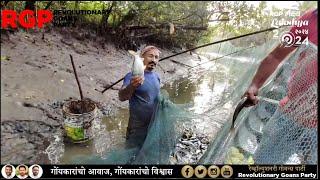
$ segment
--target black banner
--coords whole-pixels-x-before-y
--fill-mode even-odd
[[[57,178],[66,179],[70,178],[79,179],[85,178],[94,179],[123,178],[134,178],[138,179],[145,178],[204,178],[208,179],[215,178],[253,178],[257,179],[262,178],[308,178],[312,179],[317,178],[317,165],[32,165],[25,165],[27,168],[28,175],[27,179],[33,179],[36,177],[32,174],[33,167],[36,166],[40,167],[40,172],[38,175],[42,179],[46,179]],[[10,165],[18,172],[21,165]],[[2,165],[2,177],[7,176],[4,174],[6,165]],[[17,180],[19,173],[12,177]]]

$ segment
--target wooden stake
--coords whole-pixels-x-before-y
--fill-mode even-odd
[[[70,54],[71,61],[73,69],[75,75],[79,90],[81,99],[82,102],[83,100],[83,96],[81,87],[78,77],[74,63],[72,55]]]

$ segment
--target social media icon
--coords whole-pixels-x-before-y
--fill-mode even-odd
[[[219,176],[220,172],[220,168],[218,166],[212,165],[208,168],[208,176],[212,178],[215,178]]]
[[[201,165],[200,165],[195,168],[195,172],[194,172],[196,176],[196,177],[200,178],[204,178],[207,174],[207,170],[205,166]]]
[[[183,177],[188,178],[192,177],[194,173],[194,169],[190,166],[189,165],[185,165],[181,170],[181,173]]]
[[[233,170],[231,166],[227,165],[226,165],[222,167],[221,170],[221,175],[225,178],[230,178],[232,176],[233,172]]]

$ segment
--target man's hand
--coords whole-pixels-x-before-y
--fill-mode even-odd
[[[257,99],[258,91],[258,87],[256,85],[252,84],[253,85],[250,85],[248,89],[242,97],[247,97],[248,99],[246,104],[245,107],[253,106],[257,104],[258,102],[258,97]]]
[[[286,56],[296,49],[294,48],[297,48],[293,46],[289,47],[285,47],[280,44],[279,44],[267,57],[263,59],[251,83],[251,84],[245,93],[242,97],[246,97],[248,98],[247,102],[245,106],[247,107],[255,105],[259,102],[257,97],[259,88],[262,86],[269,77],[276,69],[281,62],[285,60]]]
[[[142,84],[144,80],[145,79],[139,76],[135,76],[131,78],[130,85],[135,88],[136,88]]]
[[[136,76],[131,78],[130,83],[128,86],[124,86],[120,89],[118,94],[119,96],[119,100],[122,101],[129,100],[132,96],[134,93],[135,89],[143,83],[144,80],[145,79],[139,76]]]

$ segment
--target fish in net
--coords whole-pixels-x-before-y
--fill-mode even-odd
[[[288,80],[287,94],[280,104],[276,111],[264,128],[264,132],[260,143],[254,156],[256,164],[317,164],[317,126],[318,122],[317,115],[317,76],[318,72],[317,47],[311,43],[312,44],[300,46],[291,58],[295,63],[289,81]]]
[[[310,44],[307,46],[300,46],[276,71],[259,91],[260,96],[282,102],[286,99],[285,105],[281,105],[261,100],[255,107],[246,108],[241,111],[235,123],[237,130],[230,134],[229,132],[231,125],[231,115],[223,118],[228,120],[214,138],[210,142],[201,158],[194,162],[205,164],[211,163],[218,164],[299,164],[303,163],[312,164],[317,164],[317,46]],[[183,133],[183,124],[199,117],[200,116],[187,110],[183,106],[172,103],[166,93],[162,92],[160,96],[156,110],[149,126],[147,137],[141,142],[136,142],[142,146],[134,146],[110,149],[101,156],[95,155],[88,157],[75,157],[75,163],[96,164],[172,164],[172,155],[174,155]],[[225,104],[230,103],[234,105],[243,93],[250,82],[249,76],[253,76],[254,72],[258,65],[257,61],[250,62],[252,66],[230,86],[236,87],[237,91],[232,92],[221,100],[219,107],[212,107],[213,110],[217,110]],[[203,117],[210,117],[210,113]],[[257,54],[256,59],[261,59]],[[232,66],[237,67],[236,62]],[[211,120],[215,121],[212,115]]]
[[[279,68],[272,75],[259,91],[261,97],[272,99],[281,103],[276,103],[260,100],[256,106],[243,109],[236,120],[234,132],[230,131],[232,121],[227,121],[214,139],[210,144],[207,151],[200,160],[199,163],[230,164],[317,164],[317,60],[317,46],[311,43],[308,45],[303,45],[297,48]],[[230,100],[238,99],[241,93],[234,93],[233,96],[228,96]],[[247,76],[239,79],[239,83],[245,84]]]

